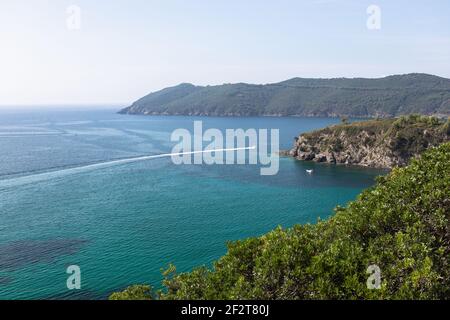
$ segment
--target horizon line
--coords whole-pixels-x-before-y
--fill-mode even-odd
[[[269,82],[225,82],[209,84],[196,84],[186,81],[180,81],[164,86],[159,89],[155,89],[148,92],[147,94],[154,93],[169,88],[176,87],[182,85],[191,85],[197,87],[210,87],[228,85],[233,85],[242,84],[262,86],[267,85],[273,85],[296,79],[326,80],[349,79],[347,80],[364,79],[371,80],[384,79],[389,77],[413,75],[419,75],[435,77],[447,80],[450,80],[450,76],[445,76],[424,72],[409,72],[405,73],[396,73],[380,76],[370,77],[364,76],[348,77],[344,76],[338,77],[307,77],[297,76],[286,78],[286,79],[274,82],[273,81]],[[0,108],[33,107],[109,107],[107,106],[116,107],[127,107],[132,105],[138,98],[132,100],[127,102],[122,101],[114,102],[82,102],[78,103],[68,102],[55,102],[23,103],[0,103]]]

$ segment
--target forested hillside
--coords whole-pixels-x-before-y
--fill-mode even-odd
[[[424,74],[405,74],[376,79],[355,78],[351,79],[342,78],[330,79],[310,79],[296,78],[275,84],[255,85],[242,83],[203,87],[185,83],[150,94],[136,101],[129,107],[120,111],[124,114],[170,115],[238,116],[339,116],[362,117],[389,117],[410,113],[450,115],[450,79]]]

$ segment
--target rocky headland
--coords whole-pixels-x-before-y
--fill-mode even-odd
[[[417,156],[430,147],[437,146],[444,142],[449,141],[450,129],[450,120],[440,120],[434,117],[415,115],[411,115],[398,118],[373,120],[349,123],[344,123],[301,135],[295,138],[294,146],[291,150],[283,153],[300,160],[340,164],[357,165],[378,168],[390,168],[407,165],[410,159]]]

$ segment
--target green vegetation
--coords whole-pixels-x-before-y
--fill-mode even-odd
[[[450,120],[446,122],[442,122],[438,119],[434,117],[429,117],[413,114],[413,115],[401,117],[393,122],[392,126],[384,136],[390,140],[392,150],[399,156],[406,157],[419,154],[431,145],[432,146],[436,146],[449,138],[448,130],[445,128],[448,128]]]
[[[123,291],[121,292],[117,292],[110,295],[109,300],[153,300],[153,296],[151,287],[147,285],[134,285],[127,288]]]
[[[159,299],[450,299],[450,142],[424,152],[419,159],[414,159],[408,167],[394,169],[388,176],[378,178],[377,185],[365,191],[345,208],[338,207],[333,217],[313,225],[298,225],[288,229],[278,228],[261,237],[228,243],[228,253],[213,264],[212,270],[202,266],[190,272],[178,274],[172,265],[165,274],[164,289],[158,293]],[[381,289],[367,289],[367,267],[375,264],[381,268]],[[133,298],[126,289],[123,298]],[[114,294],[112,298],[120,298],[122,294]],[[141,297],[139,289],[137,298]]]
[[[435,146],[450,140],[449,130],[450,120],[444,121],[434,117],[413,114],[397,118],[381,119],[349,123],[343,123],[304,134],[298,137],[290,153],[301,160],[317,160],[322,155],[326,156],[321,160],[335,163],[354,164],[375,167],[383,167],[387,168],[406,165],[410,159],[417,156],[430,147]]]
[[[138,100],[131,106],[122,110],[121,113],[138,114],[198,115],[217,116],[254,116],[258,115],[301,116],[323,116],[386,117],[412,113],[450,115],[450,79],[424,74],[407,74],[375,79],[366,79],[360,78],[348,79],[344,78],[330,79],[310,79],[296,78],[275,84],[259,85],[253,85],[241,83],[202,87],[189,84],[183,84],[152,93]]]

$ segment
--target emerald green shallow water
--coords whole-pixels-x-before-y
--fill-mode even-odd
[[[174,128],[192,129],[192,120],[204,120],[204,127],[225,128],[279,128],[281,147],[287,150],[298,133],[326,126],[339,120],[314,118],[228,118],[150,117],[120,116],[111,111],[48,111],[42,112],[0,112],[0,299],[84,298],[89,299],[104,299],[111,292],[136,283],[148,283],[158,287],[161,279],[160,269],[173,262],[180,271],[187,271],[198,265],[208,265],[226,252],[226,241],[261,235],[279,225],[286,227],[299,223],[314,223],[318,217],[327,218],[337,204],[344,205],[365,188],[373,184],[374,177],[382,171],[299,162],[288,158],[281,158],[279,173],[275,176],[259,176],[259,167],[246,165],[219,166],[175,165],[168,158],[116,165],[93,167],[87,165],[143,155],[171,152],[170,134]],[[82,290],[69,291],[66,286],[68,265],[78,265],[81,269]],[[304,170],[314,168],[314,175],[308,175]]]

